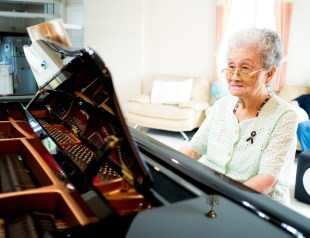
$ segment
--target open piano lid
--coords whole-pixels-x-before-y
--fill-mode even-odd
[[[103,179],[99,176],[104,164],[107,164],[122,177],[139,192],[146,196],[152,185],[152,178],[147,166],[141,156],[137,147],[132,139],[118,102],[109,70],[93,49],[72,50],[50,40],[37,40],[28,47],[24,47],[28,60],[39,86],[38,92],[25,108],[26,113],[31,126],[44,143],[50,132],[45,131],[41,122],[31,115],[31,109],[35,102],[42,99],[48,111],[62,124],[66,127],[94,152],[92,158],[76,168],[74,164],[67,165],[71,161],[61,162],[63,168],[77,188],[83,191],[85,183],[92,184]],[[54,140],[56,148],[52,154],[60,152],[64,157],[67,153],[66,148],[60,148]]]

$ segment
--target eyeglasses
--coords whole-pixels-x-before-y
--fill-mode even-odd
[[[241,79],[243,80],[247,80],[253,77],[254,74],[264,69],[264,68],[255,71],[249,72],[247,71],[249,70],[239,70],[235,71],[235,69],[231,68],[226,68],[221,71],[223,75],[224,75],[226,79],[231,79],[235,73],[236,71],[236,76]]]

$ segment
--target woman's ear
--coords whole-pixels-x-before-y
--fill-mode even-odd
[[[277,70],[277,69],[274,65],[271,70],[267,72],[266,84],[269,84],[270,82],[273,78]]]

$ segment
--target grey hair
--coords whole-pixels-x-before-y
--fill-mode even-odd
[[[259,49],[260,55],[260,59],[264,69],[269,70],[274,66],[278,67],[283,56],[283,51],[282,44],[281,40],[275,31],[265,28],[246,28],[232,34],[231,38],[228,42],[227,51],[227,56],[231,49],[235,48],[254,47]]]

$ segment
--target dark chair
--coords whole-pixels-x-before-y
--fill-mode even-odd
[[[307,150],[299,154],[297,162],[296,179],[295,186],[295,190],[294,197],[298,200],[305,203],[310,204],[310,150]]]

